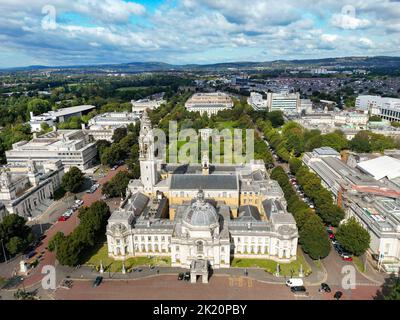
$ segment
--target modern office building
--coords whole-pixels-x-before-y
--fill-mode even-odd
[[[185,108],[189,111],[194,112],[200,112],[200,114],[206,113],[210,116],[219,112],[223,110],[232,109],[233,107],[233,102],[231,98],[226,93],[218,92],[212,93],[196,93],[189,98],[185,104]]]
[[[80,116],[91,111],[95,109],[96,107],[92,105],[82,105],[80,106],[71,107],[67,108],[63,108],[55,111],[49,111],[40,115],[34,116],[32,111],[30,114],[30,121],[29,123],[31,127],[31,132],[38,132],[42,131],[41,126],[44,122],[51,127],[57,123],[66,121],[69,118],[75,116]]]
[[[357,109],[361,110],[371,115],[375,115],[380,117],[383,119],[388,120],[394,122],[400,122],[400,99],[396,98],[382,97],[380,96],[362,95],[357,97],[355,105]]]
[[[400,267],[400,188],[389,180],[399,178],[398,163],[393,167],[393,159],[389,159],[384,156],[361,162],[355,167],[351,167],[342,160],[337,152],[328,148],[320,148],[304,155],[303,162],[312,171],[320,177],[322,185],[331,192],[338,205],[342,207],[346,214],[345,218],[355,217],[369,233],[371,237],[370,249],[372,253],[383,256],[383,261],[387,270]],[[390,172],[392,167],[395,172]]]
[[[93,166],[97,153],[95,142],[88,134],[81,130],[55,130],[37,137],[35,133],[33,139],[29,141],[21,141],[12,145],[12,149],[6,152],[7,163],[12,165],[23,166],[27,166],[31,160],[38,164],[42,165],[48,162],[61,161],[67,171],[72,166],[76,166],[82,170],[85,170]]]
[[[286,114],[294,114],[299,112],[300,108],[300,93],[293,93],[285,92],[277,93],[267,92],[267,107],[269,111],[280,110]]]
[[[1,210],[0,221],[5,214],[17,214],[26,218],[31,219],[39,215],[47,209],[53,201],[54,192],[61,186],[61,180],[64,173],[64,167],[60,161],[52,162],[47,162],[41,165],[37,165],[35,161],[31,160],[24,166],[8,165],[0,168],[0,201],[1,207],[5,210]]]

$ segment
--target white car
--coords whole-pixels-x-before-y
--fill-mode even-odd
[[[78,200],[75,201],[75,203],[78,207],[79,206],[83,205],[84,202],[83,201],[78,199]]]

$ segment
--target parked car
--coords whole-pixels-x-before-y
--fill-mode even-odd
[[[290,288],[291,290],[291,292],[296,293],[304,293],[306,292],[306,288],[303,286],[294,286]]]
[[[190,272],[186,272],[184,275],[184,279],[185,281],[189,281],[190,279]]]
[[[114,170],[118,169],[119,166],[118,165],[114,165],[111,169],[112,171],[116,171]]]
[[[352,255],[346,252],[342,252],[341,256],[344,261],[352,261],[353,259],[352,260]]]
[[[63,221],[67,221],[69,217],[67,216],[62,215],[62,217],[61,215],[58,219],[58,221],[63,222]]]
[[[338,244],[338,240],[337,242],[336,238],[332,238],[334,239],[331,239],[331,241],[333,245]]]
[[[286,285],[290,287],[296,287],[303,286],[304,284],[303,280],[300,278],[291,278],[286,281]]]
[[[331,291],[331,289],[328,284],[324,283],[321,283],[321,287],[320,287],[319,291],[322,292],[330,293]]]
[[[337,291],[336,293],[335,291],[334,297],[337,301],[338,300],[342,297],[343,293],[341,291]]]
[[[36,251],[32,250],[34,251],[29,252],[25,257],[26,260],[30,259],[34,256],[36,255]]]
[[[103,277],[99,276],[98,275],[93,283],[93,287],[98,287],[101,283],[103,279]]]
[[[82,200],[77,199],[79,200],[75,200],[75,204],[79,206],[82,206],[84,203],[84,201]]]
[[[330,233],[329,236],[330,239],[334,239],[335,237],[336,236],[332,233]]]
[[[184,273],[179,273],[178,278],[179,282],[180,281],[184,279]]]

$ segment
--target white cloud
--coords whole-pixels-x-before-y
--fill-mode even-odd
[[[352,29],[350,30],[358,29],[362,29],[371,26],[371,22],[369,20],[365,19],[360,19],[356,17],[349,14],[345,14],[339,13],[341,14],[334,14],[331,19],[331,24],[336,27],[344,29]]]

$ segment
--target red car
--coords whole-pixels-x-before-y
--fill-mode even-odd
[[[68,217],[63,215],[64,216],[60,216],[58,220],[59,221],[64,221],[68,220]]]
[[[334,239],[335,237],[336,236],[332,233],[329,234],[329,239]]]
[[[342,260],[347,261],[353,261],[352,257],[348,255],[342,255]]]

